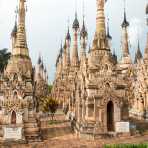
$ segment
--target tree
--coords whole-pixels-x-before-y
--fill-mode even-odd
[[[6,52],[9,50],[7,48],[3,48],[5,49],[0,50],[0,72],[3,73],[6,66],[7,66],[9,58],[10,58],[11,54],[10,52]]]
[[[42,103],[43,111],[44,112],[50,112],[51,114],[52,121],[53,119],[55,114],[58,108],[58,101],[50,97],[45,97],[47,98],[43,98],[42,101],[43,105]]]

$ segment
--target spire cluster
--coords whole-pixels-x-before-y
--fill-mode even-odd
[[[63,62],[63,63],[67,63],[67,65],[71,65],[70,64],[74,66],[78,66],[79,64],[79,55],[78,51],[79,47],[79,42],[78,38],[80,35],[80,40],[81,46],[82,48],[86,48],[87,44],[88,33],[86,27],[84,18],[84,14],[83,17],[82,26],[80,29],[80,24],[78,18],[77,12],[76,11],[75,16],[72,26],[73,32],[73,37],[71,38],[70,28],[68,24],[68,28],[65,38],[64,46],[62,45],[61,45],[59,54],[58,54],[56,62],[56,66],[58,66],[58,63],[60,63],[62,58]],[[72,53],[71,50],[71,41],[73,38],[73,44]]]
[[[43,61],[43,57],[42,59],[41,55],[39,55],[36,67],[35,68],[35,82],[36,80],[39,84],[41,80],[42,81],[43,81],[47,83],[48,85],[48,76],[46,67]]]

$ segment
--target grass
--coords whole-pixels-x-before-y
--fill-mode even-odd
[[[49,126],[50,125],[60,124],[66,122],[68,121],[55,120],[50,120],[49,122]]]
[[[105,145],[104,148],[148,148],[148,144],[119,144],[117,145]]]

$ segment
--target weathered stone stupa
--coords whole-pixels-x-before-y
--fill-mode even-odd
[[[12,39],[12,52],[11,57],[9,61],[3,76],[1,77],[0,86],[0,139],[2,142],[9,141],[14,141],[12,142],[21,141],[25,142],[36,141],[41,141],[40,132],[36,116],[36,112],[34,92],[34,84],[33,79],[32,64],[31,60],[29,56],[29,50],[27,45],[25,25],[25,15],[26,11],[25,4],[26,0],[19,0],[18,19],[18,21],[16,20],[14,28],[11,35]]]

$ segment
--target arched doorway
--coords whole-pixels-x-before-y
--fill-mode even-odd
[[[107,130],[110,131],[114,131],[114,106],[112,101],[109,101],[107,105]]]
[[[11,117],[11,124],[16,124],[16,115],[15,111],[13,111]]]

